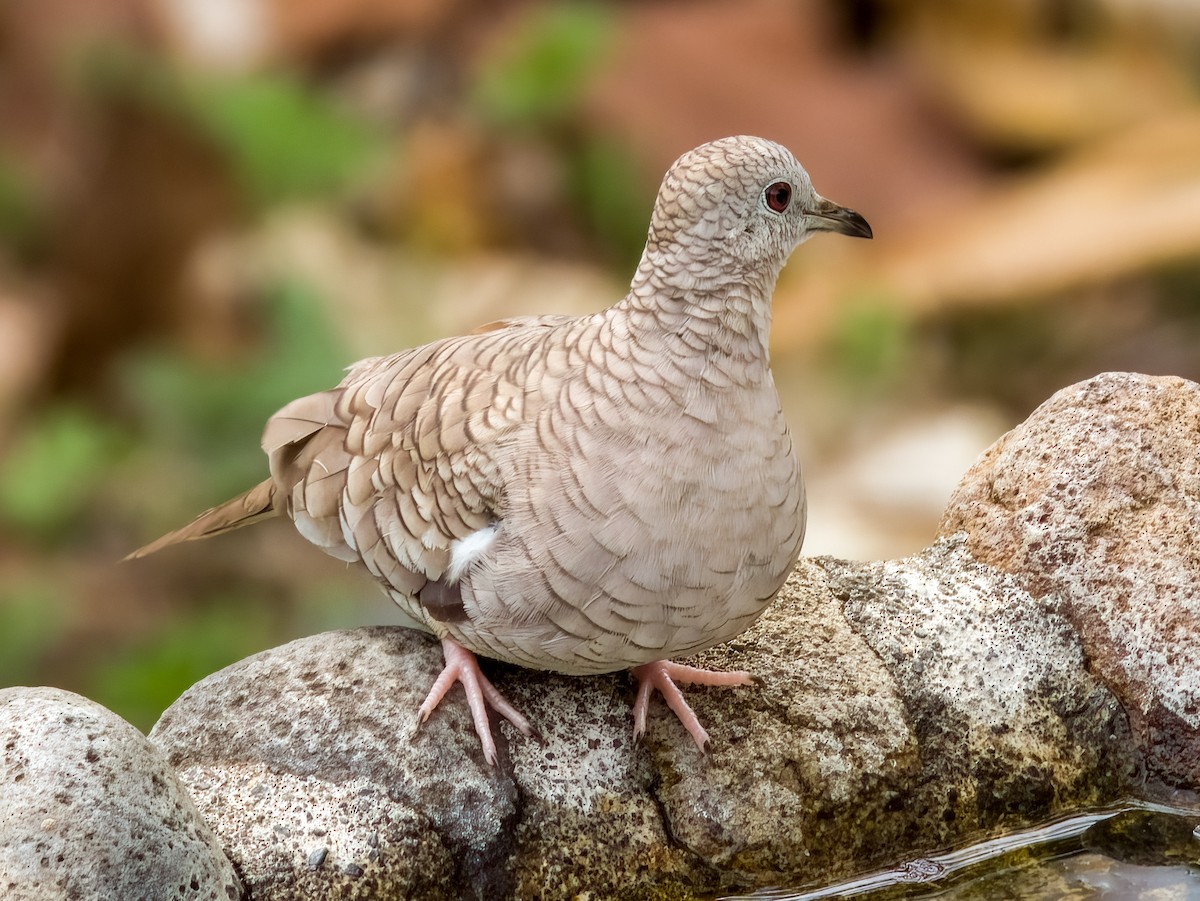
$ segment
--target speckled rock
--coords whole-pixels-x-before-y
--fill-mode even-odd
[[[178,899],[182,901],[235,901],[243,896],[237,876],[163,756],[140,732],[110,711],[78,695],[52,688],[10,688],[0,690],[0,896],[7,901],[111,901],[115,899]]]
[[[749,668],[765,680],[758,688],[689,690],[689,699],[713,735],[713,753],[703,758],[657,700],[643,747],[631,742],[632,685],[624,675],[576,679],[490,666],[498,685],[540,728],[543,740],[524,739],[504,723],[498,728],[499,768],[485,766],[458,689],[413,738],[414,711],[441,664],[437,644],[405,630],[381,628],[318,635],[257,655],[197,684],[168,711],[153,732],[239,866],[253,898],[386,897],[562,898],[710,897],[717,892],[836,877],[959,840],[979,829],[1032,821],[1127,794],[1138,778],[1138,757],[1119,704],[1088,672],[1068,622],[1010,578],[970,559],[961,541],[947,541],[910,560],[866,565],[830,560],[804,561],[764,618],[740,640],[700,656],[702,665]]]
[[[694,759],[660,757],[664,775],[659,790],[673,835],[721,865],[754,873],[754,881],[798,882],[798,875],[823,881],[907,858],[916,849],[934,849],[958,843],[984,829],[1038,822],[1073,809],[1105,803],[1129,793],[1139,783],[1139,761],[1123,712],[1113,696],[1090,674],[1069,624],[1048,605],[1025,592],[1014,579],[973,561],[960,541],[944,541],[909,559],[867,564],[823,558],[802,561],[773,610],[742,640],[749,652],[725,646],[702,655],[709,666],[735,665],[741,659],[767,680],[761,693],[720,700],[722,721],[740,724],[746,740],[734,753],[712,755],[719,772]],[[706,787],[715,780],[725,790],[715,795]]]
[[[1169,786],[1200,790],[1200,385],[1180,378],[1109,372],[1056,393],[1022,424],[996,442],[970,471],[951,500],[939,530],[942,535],[963,534],[975,558],[1019,577],[1031,591],[1054,602],[1081,638],[1090,666],[1124,702],[1153,778]]]
[[[440,651],[427,638],[406,629],[379,629],[320,634],[256,655],[211,676],[191,688],[164,714],[150,736],[166,753],[237,864],[253,900],[305,898],[499,898],[511,893],[512,876],[502,865],[514,845],[517,793],[511,781],[473,754],[478,743],[465,708],[453,705],[414,735],[414,711],[440,669]]]

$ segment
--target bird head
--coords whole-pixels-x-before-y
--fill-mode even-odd
[[[666,173],[653,211],[646,250],[670,281],[692,281],[699,285],[711,279],[736,278],[759,271],[772,283],[794,248],[818,231],[831,231],[858,237],[872,238],[871,228],[860,214],[819,196],[806,172],[787,148],[756,136],[734,136],[707,143],[682,155]]]

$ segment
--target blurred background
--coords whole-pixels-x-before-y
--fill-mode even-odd
[[[0,684],[54,684],[88,694],[144,728],[191,682],[247,654],[317,630],[397,619],[382,593],[277,522],[124,565],[123,554],[264,477],[258,440],[265,418],[293,397],[335,384],[345,364],[513,314],[599,310],[624,294],[662,171],[686,148],[729,133],[759,133],[791,146],[822,193],[867,215],[875,242],[820,236],[795,254],[778,287],[773,343],[776,374],[810,480],[809,552],[865,559],[902,556],[928,544],[950,490],[980,452],[1058,388],[1108,369],[1200,376],[1200,12],[1194,0],[748,0],[729,2],[546,3],[431,0],[45,0],[0,3]]]

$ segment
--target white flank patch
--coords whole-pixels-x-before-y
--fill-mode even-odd
[[[498,524],[491,524],[463,538],[452,541],[450,545],[450,563],[446,575],[447,582],[451,584],[456,583],[467,569],[487,552],[494,541],[498,531]]]

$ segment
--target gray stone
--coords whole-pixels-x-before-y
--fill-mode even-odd
[[[185,693],[163,716],[149,737],[164,749],[226,846],[255,899],[396,897],[441,899],[465,892],[479,898],[505,897],[511,890],[513,876],[496,862],[505,859],[515,842],[517,790],[503,772],[484,765],[465,705],[449,705],[415,735],[413,714],[441,667],[440,651],[424,637],[410,630],[383,628],[317,635],[253,656],[206,679]]]
[[[1122,700],[1147,761],[1150,777],[1169,787],[1200,789],[1200,385],[1180,378],[1108,372],[1056,393],[1023,423],[990,447],[965,477],[950,502],[939,530],[942,535],[962,533],[975,558],[1017,576],[1029,589],[1057,606],[1081,639],[1090,666]]]
[[[0,895],[8,901],[151,899],[229,900],[242,897],[239,879],[161,753],[136,729],[105,708],[69,692],[51,688],[8,688],[0,691]]]
[[[237,862],[254,898],[419,897],[624,898],[669,888],[684,897],[752,886],[838,877],[921,849],[942,847],[977,829],[1038,819],[1123,796],[1136,781],[1139,761],[1116,699],[1089,675],[1067,622],[1010,578],[972,561],[960,542],[946,542],[911,560],[865,565],[829,560],[803,561],[774,606],[744,638],[699,657],[701,665],[748,668],[764,679],[762,687],[689,690],[689,699],[714,736],[712,753],[703,758],[657,700],[643,748],[631,741],[632,685],[624,675],[576,679],[490,666],[499,686],[542,731],[542,741],[522,738],[505,724],[498,727],[499,768],[486,767],[460,695],[452,696],[413,738],[415,708],[441,665],[437,644],[403,629],[378,628],[314,636],[247,659],[194,686],[164,716],[151,735],[167,753]],[[327,848],[328,856],[314,868],[314,848]]]
[[[705,666],[745,666],[767,679],[760,693],[717,698],[715,719],[745,736],[736,749],[714,752],[709,764],[672,752],[659,759],[665,774],[660,793],[672,834],[722,870],[739,869],[752,883],[830,880],[957,843],[981,830],[1034,822],[1125,796],[1138,784],[1139,759],[1119,703],[1087,670],[1080,648],[1066,621],[1011,578],[972,560],[960,541],[946,541],[904,560],[865,564],[824,558],[802,562],[773,608],[742,641],[701,655]]]

